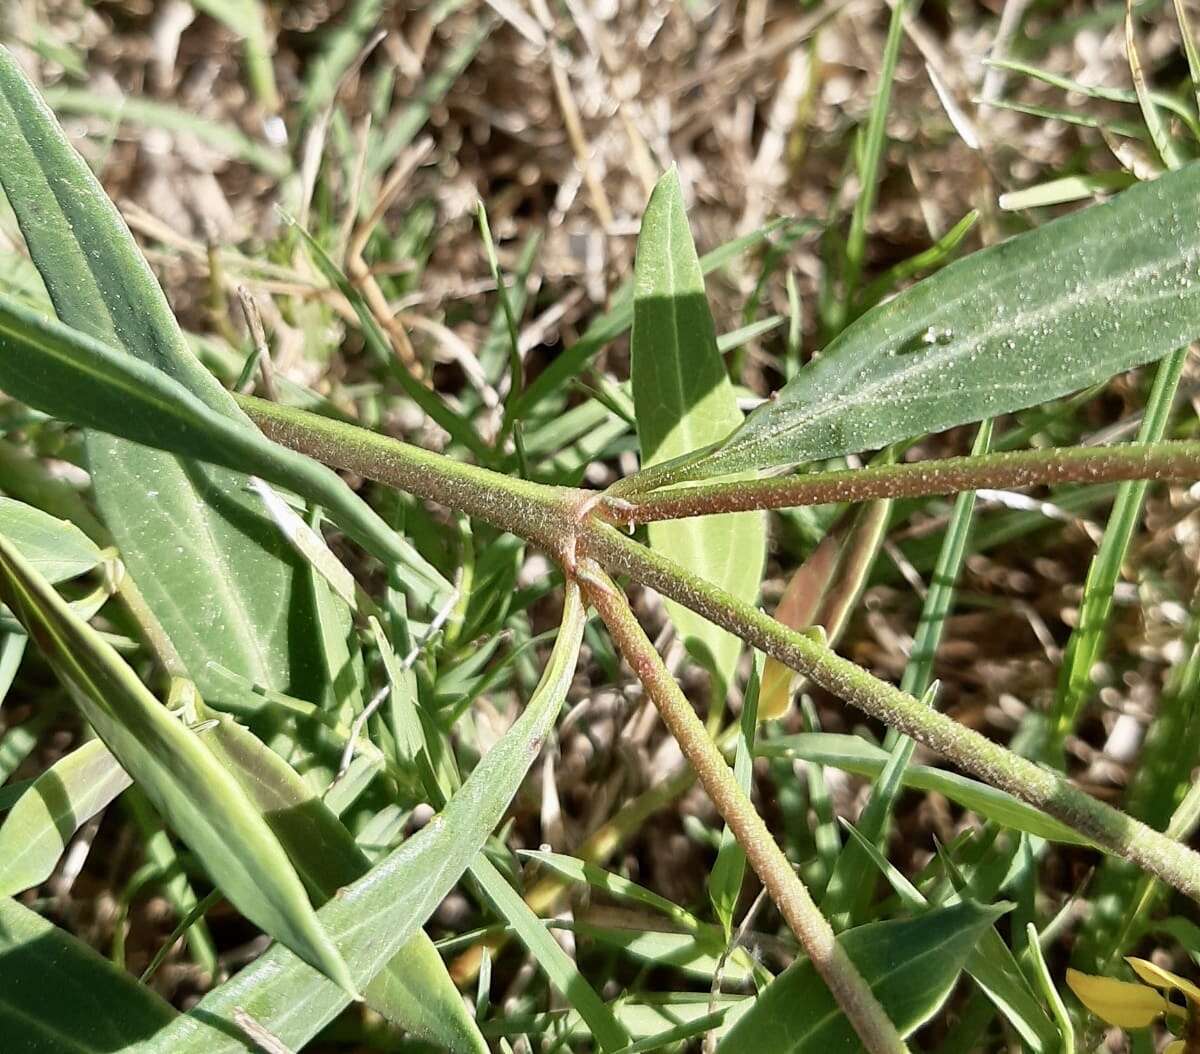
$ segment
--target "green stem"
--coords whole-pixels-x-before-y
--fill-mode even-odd
[[[1183,845],[1087,795],[1058,774],[1018,756],[836,654],[810,636],[789,629],[762,612],[625,537],[617,529],[596,523],[579,540],[579,555],[590,557],[609,571],[624,574],[682,604],[807,677],[836,696],[939,753],[968,772],[1058,818],[1099,845],[1127,859],[1200,903],[1200,856]]]
[[[730,512],[793,507],[884,498],[910,498],[983,489],[1010,489],[1041,485],[1148,480],[1200,480],[1200,441],[1188,441],[1097,447],[1074,447],[1008,452],[763,479],[691,485],[638,497],[607,500],[603,508],[611,522],[627,525]]]
[[[640,625],[623,594],[596,565],[579,564],[579,576],[586,596],[602,617],[615,644],[638,677],[714,804],[738,839],[748,859],[866,1047],[873,1054],[900,1054],[908,1049],[864,979],[835,938],[834,933],[747,796],[742,791],[730,767]]]
[[[245,398],[239,402],[270,437],[329,463],[390,484],[518,534],[546,550],[570,573],[588,556],[610,572],[626,574],[696,612],[891,727],[949,758],[956,765],[1058,818],[1099,845],[1127,859],[1200,903],[1200,857],[1179,843],[1083,793],[1058,774],[1014,754],[846,660],[806,634],[788,629],[767,615],[638,544],[588,513],[600,496],[583,491],[543,486],[461,463],[358,428],[296,410]],[[1167,443],[1148,447],[1122,447],[1104,451],[1107,469],[1084,478],[1095,481],[1117,478],[1195,478],[1200,460],[1200,443]],[[973,461],[996,466],[997,458],[953,459],[963,470],[946,477],[932,492],[985,487],[993,479],[968,470]],[[1069,463],[1094,463],[1092,450],[1055,452]],[[871,475],[900,473],[920,466],[895,466]]]
[[[240,405],[269,438],[324,462],[398,488],[416,496],[479,519],[531,541],[568,565],[572,564],[574,531],[581,513],[597,496],[581,490],[536,484],[462,462],[359,427],[248,396],[236,396]]]

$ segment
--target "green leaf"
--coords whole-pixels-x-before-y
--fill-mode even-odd
[[[614,1052],[626,1046],[630,1038],[625,1029],[620,1026],[607,1006],[588,983],[572,960],[549,932],[543,920],[538,917],[482,852],[470,865],[471,873],[498,914],[510,924],[552,984],[578,1012],[587,1024],[600,1050]]]
[[[115,799],[132,781],[101,741],[91,741],[71,752],[42,773],[19,799],[0,827],[0,896],[10,896],[39,884],[49,877],[60,858],[70,837],[89,819]]]
[[[354,980],[365,987],[416,933],[463,874],[503,816],[555,721],[574,674],[585,623],[584,610],[577,588],[568,585],[561,627],[543,677],[521,716],[478,765],[440,814],[368,873],[321,908],[318,917],[344,954]],[[348,1004],[346,995],[277,944],[235,977],[204,998],[191,1013],[158,1035],[142,1054],[244,1054],[244,1044],[229,1034],[235,1010],[241,1009],[293,1050],[303,1045]]]
[[[723,976],[733,985],[750,979],[754,964],[747,955],[727,955],[729,942],[721,928],[710,924],[689,933],[615,926],[600,926],[578,921],[572,928],[579,935],[619,949],[651,966],[670,967],[690,976],[710,982],[721,963]]]
[[[732,937],[734,915],[741,896],[747,861],[745,851],[727,823],[722,832],[718,853],[708,877],[708,894],[717,918],[721,924],[727,941]],[[758,719],[762,661],[756,652],[744,698],[734,762],[734,777],[747,800],[752,799],[753,767],[753,751]]]
[[[572,882],[584,884],[603,891],[614,897],[628,899],[662,913],[678,924],[688,929],[697,929],[702,924],[690,912],[653,891],[591,863],[566,855],[544,850],[520,850],[519,855],[536,861],[543,866]]]
[[[129,570],[193,678],[203,685],[207,662],[214,661],[254,681],[279,690],[301,691],[319,678],[303,608],[295,601],[304,587],[295,574],[302,567],[245,489],[245,478],[221,469],[201,466],[106,435],[91,434],[85,445],[98,506]],[[214,411],[250,428],[230,397],[190,352],[163,294],[125,224],[10,53],[0,47],[0,180],[60,320],[166,374]],[[134,415],[125,409],[106,423],[115,424]]]
[[[903,772],[903,785],[910,789],[934,791],[988,819],[1010,828],[1063,844],[1092,845],[1085,838],[1053,817],[999,789],[954,772],[920,765],[908,765]],[[880,775],[891,757],[890,753],[856,736],[831,733],[800,733],[758,743],[756,753],[760,756],[795,758],[836,768],[873,779]]]
[[[73,578],[88,572],[102,562],[103,556],[98,547],[75,525],[52,516],[34,507],[7,497],[0,497],[0,532],[6,536],[38,572],[52,584]]]
[[[0,535],[0,593],[70,691],[85,718],[171,826],[188,843],[215,882],[244,915],[352,993],[356,990],[340,954],[320,925],[293,866],[267,824],[240,787],[181,720],[164,708],[106,642],[74,613],[48,583],[34,572],[13,546]]]
[[[928,1019],[948,995],[977,940],[1009,907],[1002,905],[986,907],[968,901],[910,919],[867,924],[841,934],[838,939],[902,1035],[908,1035]],[[809,958],[795,963],[766,988],[722,1040],[719,1052],[754,1051],[758,1054],[850,1053],[861,1050],[861,1043]]]
[[[153,447],[262,477],[293,490],[323,507],[349,534],[382,559],[399,562],[422,573],[435,588],[447,588],[443,579],[331,470],[309,458],[270,441],[246,421],[216,410],[168,374],[0,294],[0,383],[9,394],[56,417]],[[202,478],[204,470],[188,466]]]
[[[370,870],[369,860],[347,829],[316,794],[303,777],[248,730],[225,715],[207,715],[218,723],[200,735],[215,758],[231,773],[260,812],[287,853],[318,908]],[[487,1049],[441,959],[428,936],[420,928],[363,991],[365,1004],[415,1036],[435,1043],[457,1054],[480,1054]]]
[[[47,100],[56,111],[66,114],[81,114],[105,117],[114,122],[125,122],[145,128],[158,128],[192,137],[224,156],[256,167],[271,176],[283,178],[291,172],[291,163],[286,153],[245,135],[234,124],[209,120],[185,109],[142,97],[118,96],[91,89],[55,87],[46,91]]]
[[[980,935],[977,945],[964,964],[964,969],[978,984],[985,994],[1017,1029],[1028,1050],[1040,1053],[1053,1047],[1054,1027],[1018,965],[1014,954],[993,926]],[[844,823],[855,844],[887,879],[908,909],[923,912],[929,906],[926,898],[905,876],[886,859],[875,844],[849,823]],[[956,894],[952,902],[962,899]]]
[[[714,325],[705,296],[703,274],[690,231],[676,171],[672,168],[658,182],[646,208],[637,247],[632,352],[632,385],[643,468],[710,446],[741,424],[742,415],[717,344]],[[757,598],[765,556],[766,522],[763,513],[749,512],[650,524],[649,543],[688,569],[750,603]],[[668,612],[686,646],[715,669],[727,686],[732,680],[741,646],[736,638],[678,604],[667,601]]]
[[[81,942],[10,898],[1,898],[0,907],[0,1036],[6,1037],[6,1049],[61,1054],[132,1054],[139,1044],[179,1016],[167,1003]]]
[[[1200,335],[1200,225],[1196,224],[1194,204],[1200,191],[1200,163],[1128,189],[1107,203],[1090,207],[957,261],[859,318],[721,445],[678,469],[692,479],[845,455],[1048,401],[1161,357]]]

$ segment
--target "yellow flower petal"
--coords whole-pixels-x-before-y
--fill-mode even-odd
[[[1167,1000],[1161,993],[1145,985],[1120,981],[1112,978],[1084,974],[1069,968],[1066,975],[1067,984],[1079,1000],[1094,1014],[1110,1024],[1123,1028],[1138,1028],[1147,1026],[1167,1009]]]
[[[1175,1040],[1168,1044],[1164,1049],[1163,1054],[1185,1054],[1186,1046],[1186,1042],[1182,1040]]]
[[[1128,964],[1145,982],[1157,988],[1174,989],[1181,991],[1191,1001],[1200,1007],[1200,988],[1188,980],[1149,961],[1133,957],[1125,957]]]

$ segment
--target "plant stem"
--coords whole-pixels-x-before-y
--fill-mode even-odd
[[[961,768],[1062,820],[1097,844],[1134,863],[1200,903],[1200,854],[1089,796],[1057,774],[1016,755],[839,656],[808,635],[788,629],[769,616],[640,545],[588,512],[600,496],[583,491],[543,486],[460,463],[371,432],[297,410],[240,397],[241,404],[270,437],[324,461],[398,487],[513,532],[542,547],[570,573],[588,556],[611,573],[625,574],[688,607],[893,728],[949,758]],[[1043,482],[1057,459],[1094,466],[1095,455],[1103,455],[1103,468],[1082,477],[1089,481],[1137,478],[1194,478],[1200,475],[1200,442],[1117,447],[1101,451],[1071,449],[1038,462],[1045,471],[1025,482]],[[907,477],[913,471],[944,480],[902,493],[936,493],[986,486],[996,478],[969,469],[973,463],[1006,464],[1013,454],[953,460],[960,468],[944,477],[927,466],[891,466],[871,473]],[[733,506],[739,509],[762,507],[760,503]]]
[[[236,396],[240,405],[269,438],[324,462],[392,486],[482,520],[535,543],[561,562],[571,563],[574,531],[581,509],[598,497],[593,492],[536,484],[462,462],[359,427],[248,396]]]
[[[986,488],[1005,489],[1065,483],[1099,483],[1136,480],[1173,480],[1192,481],[1200,479],[1200,440],[1097,447],[1073,447],[1000,453],[763,479],[693,485],[610,502],[603,507],[611,522],[627,525],[730,512],[792,507],[883,498],[903,498],[955,493]]]
[[[1022,758],[841,657],[810,636],[788,629],[771,617],[633,541],[614,528],[597,523],[579,538],[579,558],[590,557],[613,573],[623,573],[686,606],[814,681],[835,695],[944,756],[968,772],[1058,818],[1099,845],[1131,861],[1200,903],[1200,856],[1187,847],[1087,795],[1053,771]]]
[[[577,570],[586,596],[602,617],[615,644],[639,678],[714,804],[738,839],[748,859],[866,1047],[873,1054],[898,1054],[908,1049],[860,973],[835,939],[834,933],[747,796],[742,791],[730,767],[640,625],[623,594],[597,566],[583,562]]]

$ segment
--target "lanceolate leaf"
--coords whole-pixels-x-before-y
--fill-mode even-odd
[[[949,993],[980,936],[1009,908],[1005,906],[985,906],[964,902],[947,908],[935,910],[914,919],[870,924],[843,933],[838,939],[902,1035],[910,1033],[933,1014]],[[723,1039],[718,1050],[730,1054],[749,1050],[761,1054],[829,1054],[862,1050],[858,1038],[809,959],[804,958],[792,966],[769,985]]]
[[[907,788],[935,791],[988,819],[1010,828],[1063,844],[1091,844],[1074,830],[1053,817],[999,789],[952,771],[919,765],[910,765],[904,770],[903,783]],[[757,743],[756,752],[759,756],[790,757],[838,768],[873,780],[886,768],[891,753],[857,736],[831,733],[800,733]]]
[[[480,853],[471,864],[471,873],[498,914],[510,924],[552,984],[578,1012],[587,1024],[600,1051],[618,1051],[629,1044],[629,1034],[617,1021],[609,1008],[583,976],[574,962],[529,906],[485,855]]]
[[[677,173],[673,168],[658,183],[645,210],[637,249],[632,350],[632,386],[643,466],[651,466],[711,445],[740,425],[743,418],[717,345],[714,325],[705,296],[703,275],[688,224]],[[651,524],[649,531],[650,544],[689,569],[746,601],[756,600],[765,556],[766,522],[762,513],[741,513]],[[715,668],[727,685],[731,680],[741,647],[737,639],[681,606],[668,601],[669,614],[685,643]]]
[[[503,816],[556,719],[575,670],[586,618],[577,588],[568,585],[561,628],[542,679],[521,716],[486,755],[439,815],[367,874],[322,907],[317,916],[343,952],[354,980],[363,988],[404,947],[457,882]],[[293,1050],[302,1046],[348,1004],[346,995],[277,944],[228,982],[209,994],[192,1012],[158,1035],[140,1054],[244,1054],[244,1045],[229,1034],[234,1012],[240,1008]]]
[[[102,742],[94,740],[76,749],[43,772],[18,800],[0,827],[0,896],[10,896],[39,884],[49,877],[65,849],[68,839],[89,819],[106,806],[131,783],[129,777]]]
[[[958,261],[862,316],[723,443],[679,472],[698,478],[840,456],[1048,401],[1161,357],[1200,335],[1200,219],[1194,206],[1200,193],[1200,164],[1193,164],[1118,194],[1111,202],[1090,207]]]
[[[163,370],[148,365],[0,294],[0,387],[27,404],[63,419],[160,449],[262,476],[322,504],[352,536],[383,559],[401,562],[420,570],[435,588],[444,585],[440,576],[332,471],[305,456],[273,443],[247,422],[216,410]],[[197,480],[213,469],[188,467]]]
[[[321,926],[294,869],[273,833],[234,778],[216,761],[194,733],[160,704],[106,641],[75,615],[49,584],[33,572],[14,547],[0,535],[0,597],[10,607],[73,696],[85,718],[171,826],[188,843],[215,882],[243,914],[351,992],[356,991],[343,959]]]
[[[260,811],[283,846],[318,907],[336,895],[340,889],[363,877],[370,869],[368,859],[344,825],[316,795],[304,778],[255,736],[226,715],[212,715],[218,723],[200,735],[215,758],[238,780],[248,797]],[[459,1054],[485,1054],[486,1046],[439,954],[424,931],[418,928],[396,955],[362,991],[368,1006],[410,1033]]]
[[[99,433],[87,437],[88,462],[101,514],[137,584],[194,678],[203,685],[205,666],[210,660],[278,690],[304,693],[320,676],[312,649],[295,643],[310,633],[296,599],[305,586],[295,575],[302,566],[244,488],[245,478],[218,468],[198,465]],[[60,320],[170,376],[215,412],[246,424],[228,395],[190,352],[162,293],[119,214],[8,51],[0,48],[0,180]]]
[[[0,898],[0,1036],[5,1037],[5,1050],[70,1054],[118,1054],[138,1050],[138,1044],[168,1025],[179,1015],[166,1002],[78,940],[10,898]]]

